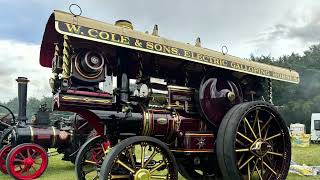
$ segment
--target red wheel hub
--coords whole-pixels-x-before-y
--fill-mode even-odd
[[[9,154],[6,162],[6,166],[10,175],[14,177],[16,179],[25,180],[36,179],[36,178],[40,177],[45,170],[47,166],[48,162],[48,157],[46,152],[43,148],[38,145],[34,144],[23,144],[14,148]]]
[[[34,164],[34,160],[30,157],[31,158],[27,158],[24,160],[24,164],[29,167],[30,167]]]
[[[5,173],[3,174],[8,174],[8,172],[5,165],[6,163],[6,159],[8,155],[12,148],[10,145],[6,145],[8,146],[4,146],[0,151],[0,168],[1,172]]]

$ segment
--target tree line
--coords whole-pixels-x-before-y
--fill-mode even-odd
[[[300,75],[300,84],[294,84],[283,82],[277,81],[273,81],[273,98],[274,104],[278,106],[281,113],[289,126],[292,123],[301,123],[306,125],[306,129],[308,134],[310,131],[310,121],[312,113],[320,113],[320,44],[316,45],[313,45],[301,55],[294,53],[290,55],[285,55],[280,57],[276,59],[269,56],[263,56],[257,57],[251,56],[251,60],[260,62],[296,70]]]

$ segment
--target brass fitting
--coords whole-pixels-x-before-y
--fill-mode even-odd
[[[233,102],[235,99],[235,93],[230,91],[230,92],[227,93],[227,99],[231,102]]]

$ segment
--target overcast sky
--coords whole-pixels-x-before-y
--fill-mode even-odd
[[[319,43],[320,21],[320,1],[312,0],[236,0],[157,0],[90,0],[66,1],[30,0],[26,1],[10,0],[0,0],[0,101],[6,101],[16,96],[17,92],[15,78],[19,76],[27,76],[30,80],[28,96],[40,98],[45,95],[50,95],[48,80],[51,75],[50,70],[39,65],[39,49],[46,21],[54,9],[67,11],[70,4],[75,2],[80,5],[83,11],[82,15],[110,23],[114,22],[119,19],[126,19],[132,22],[136,30],[152,32],[153,25],[158,23],[160,36],[192,44],[198,36],[202,39],[202,46],[208,48],[220,51],[222,45],[227,45],[230,54],[246,58],[252,54],[257,56],[264,55],[270,55],[276,57],[294,52],[302,54],[310,45]]]

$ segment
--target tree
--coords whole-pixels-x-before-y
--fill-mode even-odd
[[[269,56],[251,57],[252,60],[296,70],[300,75],[300,82],[298,85],[285,83],[284,82],[274,81],[273,86],[274,104],[284,107],[279,110],[288,124],[293,123],[302,123],[306,125],[307,133],[310,129],[310,122],[311,114],[316,112],[320,112],[320,44],[311,46],[302,56],[298,54],[293,53],[290,55],[286,55],[279,58],[275,59]]]

